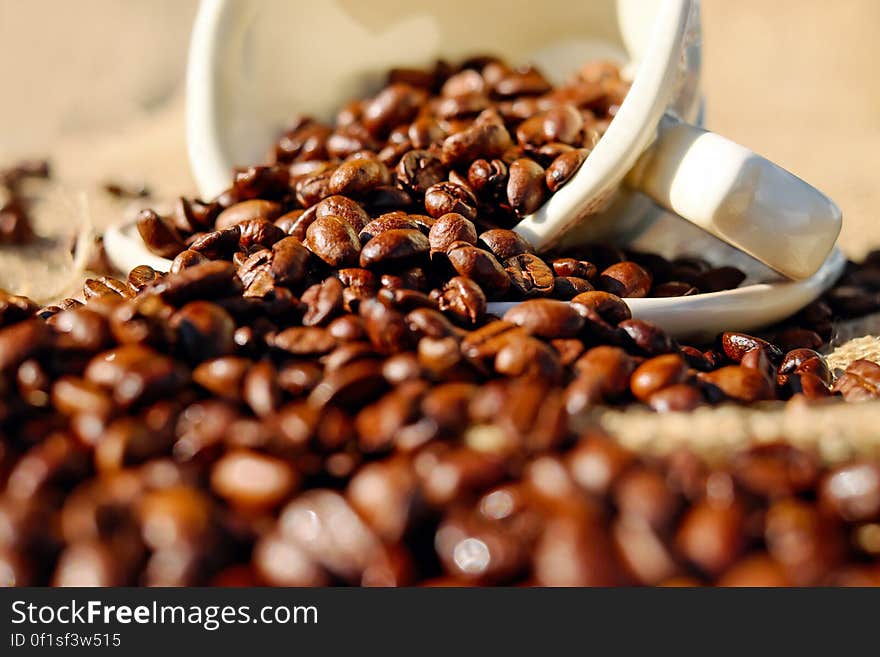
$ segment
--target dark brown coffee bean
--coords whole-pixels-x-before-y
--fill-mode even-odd
[[[364,321],[364,328],[373,346],[383,353],[394,353],[401,350],[407,345],[408,333],[404,315],[376,299],[368,299],[361,303],[359,311]]]
[[[216,218],[215,225],[215,230],[223,230],[248,220],[261,219],[272,222],[280,216],[282,209],[281,205],[275,202],[260,199],[244,200],[231,206],[221,212]]]
[[[451,246],[447,252],[447,256],[452,266],[460,276],[473,279],[483,290],[488,295],[494,297],[503,295],[511,285],[510,279],[505,271],[492,254],[469,244],[459,243]]]
[[[521,335],[515,335],[499,350],[494,363],[495,372],[510,377],[526,376],[539,379],[555,384],[562,379],[562,367],[557,354],[553,348],[540,340]]]
[[[469,277],[457,276],[450,279],[444,286],[438,298],[439,307],[442,312],[450,314],[457,320],[474,324],[481,320],[486,311],[486,296],[478,284]]]
[[[401,211],[396,211],[383,214],[370,222],[359,232],[359,238],[362,244],[365,244],[375,237],[389,230],[407,229],[412,230],[420,230],[418,223],[414,218]]]
[[[554,285],[552,295],[555,298],[563,300],[572,300],[577,296],[586,292],[593,291],[593,287],[591,283],[585,279],[574,277],[566,277],[556,276],[554,279]]]
[[[343,311],[343,285],[337,278],[331,276],[319,284],[315,284],[303,292],[301,300],[308,307],[302,320],[303,326],[318,326],[324,324]]]
[[[789,328],[776,335],[774,342],[785,352],[796,349],[803,348],[817,350],[823,346],[824,342],[821,336],[816,332],[811,330],[798,328]]]
[[[647,400],[648,405],[654,410],[661,413],[670,412],[681,412],[690,411],[704,404],[705,400],[699,389],[694,386],[686,384],[676,384],[654,392]]]
[[[744,281],[746,277],[745,273],[734,267],[724,266],[711,269],[700,274],[693,279],[693,285],[698,288],[701,292],[708,293],[732,289],[736,288]]]
[[[140,265],[131,270],[127,278],[128,284],[133,292],[138,292],[151,283],[159,279],[161,274],[148,265]]]
[[[271,509],[281,504],[298,486],[299,478],[295,470],[284,460],[250,450],[238,449],[227,453],[214,464],[211,471],[211,488],[219,496],[235,507],[256,511]]]
[[[526,158],[520,158],[513,161],[509,167],[509,177],[507,187],[507,199],[514,211],[520,216],[531,214],[542,206],[547,196],[547,190],[544,178],[546,172],[536,161]]]
[[[190,267],[207,262],[208,258],[197,251],[191,250],[184,250],[175,257],[170,267],[170,273],[178,273],[183,270]]]
[[[445,253],[448,248],[455,242],[465,242],[472,245],[476,244],[477,240],[476,228],[473,223],[458,213],[449,213],[439,217],[431,228],[428,236],[431,252]]]
[[[783,355],[780,349],[774,345],[764,340],[743,333],[731,332],[724,332],[720,337],[720,344],[726,356],[731,360],[738,363],[747,352],[758,347],[762,348],[773,363],[777,363],[781,360]]]
[[[590,150],[583,148],[579,148],[567,152],[563,152],[554,159],[547,168],[545,174],[545,182],[547,187],[552,193],[556,192],[571,179],[588,157]]]
[[[272,223],[262,219],[254,219],[241,222],[237,224],[240,232],[239,243],[239,248],[246,250],[259,246],[267,248],[287,236],[284,231]]]
[[[316,327],[303,327],[293,326],[273,335],[267,336],[267,342],[275,348],[296,356],[319,355],[331,351],[336,345],[336,341],[325,329]]]
[[[360,248],[360,243],[355,232],[347,222],[339,218],[331,216],[318,217],[308,228],[306,234],[305,246],[320,259],[332,267],[342,267],[357,264]]]
[[[574,363],[576,377],[565,391],[566,408],[570,415],[575,415],[596,404],[617,401],[628,393],[630,377],[636,366],[636,361],[623,350],[615,347],[599,346],[589,350]]]
[[[514,231],[505,229],[492,229],[479,234],[478,246],[491,252],[497,258],[502,261],[524,254],[534,254],[533,248],[524,238]]]
[[[472,162],[468,170],[467,180],[471,189],[478,194],[484,195],[499,196],[505,191],[508,175],[508,166],[503,160],[496,158],[489,161],[482,159],[478,159]]]
[[[267,417],[276,411],[280,404],[281,398],[281,391],[277,382],[277,371],[270,361],[260,361],[252,366],[245,374],[242,384],[243,399],[257,417]]]
[[[231,263],[219,261],[210,261],[183,270],[175,274],[170,274],[160,279],[149,287],[150,292],[157,295],[163,300],[174,305],[182,304],[193,299],[214,299],[234,294],[241,290],[241,285],[235,274],[235,268]]]
[[[94,357],[85,369],[84,376],[86,380],[112,391],[114,401],[121,406],[126,407],[139,403],[151,401],[175,394],[181,386],[187,382],[187,374],[179,364],[151,349],[138,345],[126,345],[102,353]]]
[[[409,330],[420,337],[443,338],[453,336],[457,334],[456,329],[442,313],[428,308],[420,308],[407,313],[406,320]]]
[[[26,320],[0,330],[0,372],[11,372],[27,359],[32,357],[51,345],[52,341],[52,333],[48,326],[41,320]]]
[[[171,317],[170,326],[178,332],[179,342],[184,354],[191,360],[200,361],[229,354],[234,350],[233,333],[235,329],[235,323],[229,314],[218,305],[204,301],[194,301],[185,305]]]
[[[494,84],[494,92],[500,96],[509,97],[515,97],[529,95],[536,95],[546,93],[551,89],[551,85],[547,81],[534,67],[520,70],[512,71],[507,73]]]
[[[544,112],[537,114],[519,125],[516,132],[517,138],[520,144],[536,147],[551,142],[561,142],[567,144],[576,144],[584,124],[583,117],[576,107],[568,103],[563,103]]]
[[[876,520],[880,515],[880,468],[876,463],[868,461],[858,461],[837,467],[825,476],[820,487],[820,498],[823,508],[828,509],[846,522],[859,522]]]
[[[308,399],[309,404],[317,408],[322,408],[326,405],[355,408],[380,396],[386,389],[387,384],[381,372],[381,364],[372,359],[364,359],[355,361],[334,370],[328,374],[324,378],[310,393]]]
[[[642,364],[633,372],[630,382],[630,388],[634,396],[641,401],[646,402],[655,393],[668,387],[685,382],[688,375],[688,367],[684,360],[677,354],[666,354],[649,359]]]
[[[413,264],[428,253],[430,247],[428,238],[417,229],[392,229],[385,231],[369,240],[363,247],[360,256],[360,265],[365,268],[378,266],[397,267],[404,267]]]
[[[382,137],[399,125],[410,122],[416,115],[420,106],[425,102],[426,94],[424,90],[399,82],[395,82],[386,87],[374,97],[364,103],[362,111],[363,115],[362,122],[371,134],[377,137]]]
[[[720,391],[727,398],[744,403],[752,403],[773,398],[773,391],[766,377],[758,370],[740,366],[727,366],[711,372],[703,372],[698,375],[699,379]]]
[[[440,182],[430,187],[425,194],[425,208],[430,216],[436,218],[449,213],[457,213],[472,221],[476,220],[477,213],[476,209],[477,203],[475,198],[468,188],[449,182]]]
[[[443,181],[446,177],[448,170],[439,157],[429,151],[423,150],[410,150],[401,157],[396,169],[396,175],[398,184],[418,198],[425,195],[429,188]]]
[[[136,222],[138,231],[145,245],[154,253],[163,257],[172,258],[184,249],[184,243],[177,229],[169,222],[152,210],[143,210],[138,215]]]
[[[295,184],[296,201],[304,208],[309,209],[322,200],[334,194],[330,187],[330,181],[336,169],[332,167],[306,176],[298,180]],[[312,216],[305,212],[298,220],[302,223],[307,223]],[[298,232],[290,229],[289,234],[302,238]]]
[[[447,134],[436,120],[427,116],[417,118],[409,127],[407,134],[408,138],[411,143],[411,147],[415,149],[427,149],[432,145],[440,142]]]
[[[104,418],[109,417],[113,409],[112,399],[98,386],[78,377],[66,376],[57,380],[52,386],[51,396],[53,405],[57,410],[65,415],[71,416],[81,413],[85,413]]]
[[[491,159],[501,156],[512,144],[510,135],[504,125],[500,120],[477,121],[467,129],[449,136],[442,142],[441,155],[444,164],[451,166],[461,165],[481,158],[486,159]]]
[[[241,230],[237,224],[228,228],[203,234],[189,244],[189,250],[209,259],[229,259],[238,248],[241,236]],[[187,266],[191,266],[187,260]]]
[[[703,501],[692,506],[683,519],[678,529],[676,541],[680,549],[687,559],[705,573],[716,576],[733,564],[743,549],[745,540],[744,513],[737,503],[726,505],[713,504],[709,501]]]
[[[348,196],[361,196],[383,184],[387,184],[389,177],[387,169],[379,160],[365,157],[355,157],[342,163],[335,171],[329,180],[329,191],[333,194]]]
[[[842,394],[846,401],[859,401],[875,399],[880,397],[880,365],[864,359],[852,361],[845,371],[834,383],[833,390]]]
[[[241,399],[241,385],[245,374],[252,364],[250,360],[243,358],[231,356],[226,356],[204,361],[195,368],[192,375],[193,381],[217,396],[232,401],[237,401]]]
[[[528,254],[524,254],[504,260],[505,268],[510,278],[513,288],[521,295],[526,297],[537,296],[547,296],[554,292],[555,280],[554,274],[547,264],[536,255]]]
[[[530,334],[549,339],[576,337],[584,324],[584,318],[570,304],[560,301],[545,299],[533,299],[521,303],[506,312],[504,316],[504,320],[523,327]]]
[[[769,553],[781,563],[787,574],[798,586],[815,585],[838,565],[843,555],[843,547],[840,534],[834,531],[834,523],[822,515],[809,503],[793,498],[783,498],[773,503],[767,510],[764,522],[764,539]]]
[[[599,277],[597,285],[605,291],[614,294],[619,297],[631,297],[635,298],[647,296],[651,288],[652,278],[648,272],[634,262],[625,261],[612,265],[603,271]]]
[[[755,446],[736,454],[731,461],[731,471],[737,482],[747,490],[763,497],[774,498],[795,495],[813,488],[819,477],[819,463],[814,455],[782,443]]]
[[[550,263],[556,275],[562,277],[575,277],[593,281],[597,273],[597,267],[590,262],[571,258],[556,258]]]
[[[595,312],[603,319],[611,324],[615,325],[631,318],[631,312],[625,302],[614,294],[600,291],[593,291],[580,294],[571,300],[572,303],[579,304]]]
[[[694,294],[698,294],[699,290],[691,284],[679,281],[670,281],[655,286],[651,292],[651,296],[656,297],[671,297],[690,296]]]

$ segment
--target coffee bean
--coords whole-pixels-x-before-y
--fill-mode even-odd
[[[598,280],[598,284],[600,288],[619,297],[631,297],[635,298],[647,296],[652,284],[652,277],[647,271],[634,262],[624,261],[610,266],[601,273]]]
[[[694,278],[693,285],[698,288],[701,292],[708,293],[733,289],[739,286],[746,277],[745,273],[734,267],[724,266],[711,269],[700,274]]]
[[[428,150],[410,150],[401,157],[396,168],[396,175],[397,181],[404,189],[418,197],[424,196],[429,188],[443,181],[447,174],[447,169],[440,158]]]
[[[419,259],[428,253],[430,247],[428,238],[420,231],[411,229],[395,229],[387,230],[369,240],[364,246],[360,255],[360,264],[363,268],[380,266],[401,267],[407,266],[419,261]]]
[[[477,241],[476,229],[473,223],[458,213],[451,213],[439,216],[431,228],[428,236],[431,252],[445,253],[448,248],[455,242],[464,242],[474,245]]]
[[[331,351],[336,346],[336,340],[324,329],[316,327],[299,327],[295,326],[286,329],[276,334],[267,337],[267,342],[273,347],[295,356],[318,355]]]
[[[143,210],[138,215],[136,222],[137,229],[145,245],[154,253],[162,257],[173,258],[184,249],[183,240],[175,227],[152,210]]]
[[[449,213],[458,213],[473,222],[477,216],[477,202],[471,191],[465,187],[449,182],[440,182],[429,187],[425,193],[425,208],[431,217],[438,218]]]
[[[587,158],[590,152],[589,149],[580,148],[559,154],[548,166],[545,173],[545,182],[547,187],[551,193],[555,193],[573,177]]]
[[[635,319],[628,319],[620,322],[618,326],[625,332],[640,351],[649,357],[676,351],[677,344],[661,329],[647,321]]]
[[[204,361],[193,370],[193,381],[217,396],[232,401],[237,401],[241,399],[241,385],[245,374],[251,365],[251,361],[247,359],[233,356],[225,356]]]
[[[333,194],[349,196],[359,196],[371,191],[380,185],[387,183],[389,176],[386,166],[376,159],[364,157],[355,157],[344,162],[335,170],[328,182],[329,191]]]
[[[763,349],[772,362],[777,363],[781,360],[783,355],[780,349],[764,340],[743,333],[729,332],[724,332],[720,337],[720,344],[726,356],[734,362],[740,362],[747,352],[759,347]]]
[[[452,314],[457,320],[475,324],[481,320],[486,311],[486,296],[478,284],[470,278],[462,276],[457,276],[450,279],[444,286],[442,291],[438,297],[438,303],[441,311]]]
[[[723,505],[713,504],[707,500],[696,504],[687,512],[678,529],[676,539],[679,548],[688,560],[705,573],[716,576],[732,565],[741,553],[745,543],[743,511],[738,504]]]
[[[753,493],[770,498],[777,498],[799,494],[814,487],[817,481],[819,470],[818,462],[813,455],[783,443],[756,446],[737,454],[731,461],[732,474],[740,485]]]
[[[298,484],[298,476],[288,463],[280,459],[249,450],[239,449],[227,453],[214,464],[211,473],[211,488],[221,497],[232,505],[257,511],[270,509],[279,505],[293,492]]]
[[[547,193],[544,170],[536,161],[526,158],[520,158],[513,161],[509,167],[509,178],[507,186],[507,199],[514,211],[520,216],[531,214],[541,207],[546,199]]]
[[[498,197],[505,191],[508,175],[508,166],[502,159],[495,158],[490,161],[480,158],[472,162],[468,170],[467,180],[471,189],[478,194]]]
[[[773,394],[772,389],[766,377],[758,370],[740,366],[727,366],[711,372],[705,372],[699,373],[698,378],[719,391],[727,398],[744,403],[753,403],[757,401],[772,399]]]
[[[419,106],[425,101],[425,91],[401,82],[395,82],[386,87],[375,96],[364,104],[362,122],[371,134],[377,137],[387,134],[392,128],[412,120],[418,111]]]
[[[343,310],[343,284],[336,278],[331,276],[319,284],[315,284],[303,292],[301,301],[307,305],[307,310],[302,320],[303,326],[316,326],[325,324]]]
[[[360,243],[355,232],[347,222],[334,216],[318,217],[308,228],[306,234],[305,246],[320,259],[332,267],[339,267],[356,264],[360,251]]]
[[[658,297],[672,297],[689,296],[700,293],[698,289],[690,284],[680,281],[671,281],[654,286],[651,296]]]
[[[271,222],[280,216],[282,208],[278,203],[260,199],[252,199],[237,203],[223,210],[216,218],[215,225],[215,230],[224,230],[243,222],[256,219],[261,219]]]
[[[616,295],[600,291],[589,291],[575,296],[570,302],[581,305],[594,311],[603,319],[611,324],[615,325],[631,318],[631,312],[625,302]]]
[[[171,317],[170,324],[178,333],[180,346],[187,357],[195,362],[230,354],[234,350],[233,333],[235,329],[235,323],[228,313],[216,304],[202,301],[194,301],[185,305]]]
[[[644,362],[633,372],[630,383],[630,388],[634,396],[641,401],[647,402],[653,394],[668,387],[685,382],[688,375],[688,367],[679,354],[667,354],[652,358]]]
[[[270,361],[260,361],[248,369],[244,376],[242,383],[242,397],[257,417],[267,417],[276,411],[281,402],[281,392],[277,382],[277,371]]]
[[[486,294],[494,297],[503,295],[511,285],[510,279],[505,271],[491,253],[465,243],[454,243],[447,252],[447,256],[451,265],[460,276],[472,279],[481,287]]]
[[[157,295],[163,300],[174,305],[183,304],[192,299],[212,299],[234,294],[241,289],[241,285],[235,274],[235,268],[231,263],[220,261],[211,261],[189,267],[177,273],[167,275],[154,283],[147,289],[152,293]]]
[[[647,400],[648,405],[654,410],[661,413],[690,411],[704,404],[705,400],[699,389],[693,385],[683,384],[675,384],[652,393]]]
[[[845,372],[834,383],[833,390],[842,394],[846,401],[860,401],[880,398],[880,366],[868,360],[860,359],[854,361],[847,367]]]
[[[843,520],[848,522],[869,521],[876,519],[880,513],[880,468],[875,462],[866,461],[846,464],[834,469],[823,479],[820,489],[820,499],[823,506],[834,513]]]
[[[572,306],[564,302],[546,299],[534,299],[519,304],[505,313],[504,320],[511,322],[522,327],[531,334],[549,339],[575,337],[583,326],[585,320]]]
[[[524,297],[537,296],[547,296],[554,292],[555,278],[552,271],[543,260],[533,254],[523,254],[508,259],[504,262],[506,271],[510,278],[513,288]]]
[[[492,159],[501,156],[512,144],[511,138],[500,118],[497,120],[477,121],[467,129],[449,136],[444,140],[441,149],[442,162],[448,166],[462,165],[481,158],[486,159]]]

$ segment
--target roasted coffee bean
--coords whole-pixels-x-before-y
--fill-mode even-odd
[[[243,378],[242,387],[243,398],[257,417],[267,417],[276,411],[281,402],[281,392],[277,382],[277,371],[270,361],[260,361],[248,369]]]
[[[331,216],[318,217],[308,228],[306,233],[305,246],[320,259],[332,267],[342,267],[356,264],[360,251],[360,243],[355,232],[347,222],[337,217]]]
[[[528,254],[523,254],[508,259],[504,262],[506,271],[510,278],[513,288],[521,295],[526,297],[537,296],[547,296],[554,292],[555,278],[552,271],[547,264],[536,255]]]
[[[704,404],[705,400],[699,389],[695,386],[686,384],[675,384],[652,393],[647,400],[648,405],[654,410],[661,413],[690,411]]]
[[[239,449],[227,453],[213,465],[211,473],[211,486],[214,492],[225,500],[231,505],[259,511],[274,508],[283,502],[297,487],[299,478],[295,470],[285,461],[274,457],[249,450]]]
[[[419,230],[411,229],[395,229],[387,230],[369,240],[363,247],[360,254],[360,266],[365,268],[382,266],[389,267],[404,267],[418,262],[420,258],[428,253],[430,246],[428,238]]]
[[[561,153],[550,163],[545,172],[545,184],[551,193],[555,193],[572,178],[582,165],[590,153],[589,149],[581,148]]]
[[[790,374],[796,372],[806,372],[817,376],[821,381],[827,385],[831,385],[832,381],[832,374],[824,358],[817,352],[807,348],[799,348],[791,350],[787,353],[780,364],[778,371],[780,375]]]
[[[783,355],[780,349],[764,340],[743,333],[729,332],[724,332],[720,337],[720,344],[726,356],[732,361],[738,363],[747,352],[758,347],[764,349],[768,357],[773,363],[777,363],[781,360]]]
[[[688,375],[688,367],[682,357],[677,354],[667,354],[652,358],[644,362],[633,372],[630,383],[630,388],[634,396],[641,401],[647,402],[653,394],[668,387],[685,382]]]
[[[244,200],[231,206],[221,212],[216,218],[215,225],[215,230],[224,230],[243,222],[256,219],[260,219],[271,222],[280,216],[282,209],[281,205],[275,202],[260,199]]]
[[[840,561],[843,555],[842,537],[835,531],[833,522],[819,513],[815,507],[795,498],[786,497],[772,503],[767,510],[764,522],[764,539],[769,553],[781,563],[787,574],[796,585],[814,585],[821,581]]]
[[[544,112],[535,115],[519,125],[516,132],[517,138],[520,144],[536,147],[551,142],[561,142],[567,144],[576,144],[584,124],[583,117],[576,107],[568,103],[563,103]]]
[[[509,177],[507,187],[507,200],[518,216],[531,214],[541,207],[546,199],[547,193],[544,170],[536,161],[526,158],[520,158],[513,161],[509,167]]]
[[[321,355],[330,351],[336,346],[336,341],[325,329],[316,327],[294,326],[273,335],[267,336],[267,341],[270,346],[295,356]]]
[[[131,270],[127,278],[128,284],[132,291],[136,293],[140,291],[151,283],[159,279],[161,274],[148,265],[140,265]]]
[[[283,230],[272,223],[262,219],[254,219],[241,222],[237,224],[240,233],[239,238],[239,248],[247,250],[257,247],[270,247],[275,243],[284,238],[286,234]]]
[[[432,152],[425,150],[410,150],[401,157],[396,168],[396,178],[399,185],[417,197],[421,197],[425,195],[429,188],[443,181],[446,177],[448,170],[440,158]]]
[[[252,364],[248,359],[232,356],[225,356],[204,361],[193,370],[193,381],[217,396],[232,401],[237,401],[241,399],[241,385],[245,374]]]
[[[570,300],[579,295],[593,290],[592,284],[585,279],[574,277],[564,277],[556,276],[554,280],[552,295],[555,298],[563,300]]]
[[[610,293],[599,291],[589,291],[578,295],[571,300],[572,303],[579,304],[593,311],[603,319],[611,324],[616,325],[631,318],[631,312],[625,302],[617,296]]]
[[[819,473],[819,465],[814,455],[782,443],[755,446],[736,455],[731,461],[731,471],[737,482],[747,490],[767,498],[779,498],[798,494],[815,487]]]
[[[752,403],[764,400],[772,399],[773,393],[770,383],[761,371],[750,368],[739,366],[727,366],[711,372],[703,372],[698,375],[699,379],[719,391],[727,398],[744,403]]]
[[[7,327],[0,330],[0,372],[8,372],[12,371],[25,361],[51,345],[52,341],[52,333],[48,326],[41,320],[34,319],[20,322]]]
[[[793,586],[792,580],[788,577],[783,568],[777,561],[768,555],[762,554],[755,554],[743,558],[727,570],[717,583],[718,586],[729,587],[788,587]]]
[[[733,289],[737,287],[744,281],[746,277],[745,273],[734,267],[724,266],[711,269],[700,274],[694,278],[693,285],[698,288],[701,292],[708,293]]]
[[[431,217],[438,218],[449,213],[457,213],[474,222],[477,216],[477,202],[471,191],[465,187],[449,182],[440,182],[429,187],[425,193],[425,208]]]
[[[295,185],[296,200],[302,207],[308,209],[314,206],[322,200],[334,194],[330,187],[330,181],[336,168],[332,168],[320,170],[310,175],[304,177],[298,180]],[[309,214],[305,213],[300,217],[300,221],[306,223],[311,218]],[[292,229],[289,234],[300,237],[299,233]]]
[[[491,159],[499,157],[513,144],[504,124],[499,120],[476,121],[469,128],[451,135],[444,140],[441,149],[441,156],[444,164],[448,166],[456,166],[465,164],[481,158],[486,159]]]
[[[566,409],[572,416],[596,404],[618,400],[628,392],[630,377],[636,366],[635,360],[624,351],[616,347],[600,346],[589,350],[574,363],[576,377],[570,384],[565,392]]]
[[[478,246],[491,252],[497,258],[502,261],[524,254],[533,254],[534,251],[531,245],[522,237],[517,233],[511,230],[503,229],[492,229],[479,234]]]
[[[114,401],[121,406],[126,407],[139,403],[151,401],[175,394],[188,380],[188,374],[179,364],[149,348],[138,345],[126,345],[99,354],[90,360],[83,375],[86,380],[112,391]]]
[[[496,158],[489,161],[482,159],[478,159],[472,162],[468,170],[467,180],[471,189],[478,194],[491,195],[498,195],[506,189],[508,170],[507,164],[501,159]]]
[[[364,103],[362,110],[362,122],[372,135],[379,137],[386,135],[392,128],[410,121],[415,117],[426,96],[425,91],[401,82],[395,82],[386,87],[374,97]]]
[[[860,401],[880,398],[880,366],[868,360],[860,359],[852,362],[845,371],[834,383],[833,390],[842,394],[846,401]]]
[[[477,232],[473,223],[458,213],[450,213],[438,217],[436,222],[432,226],[428,235],[431,252],[445,253],[448,248],[455,242],[465,242],[472,245],[477,243]]]
[[[171,317],[170,324],[178,333],[180,345],[188,358],[196,362],[229,354],[234,350],[233,333],[235,329],[235,323],[229,314],[219,306],[210,302],[194,301],[185,305]]]
[[[381,185],[387,183],[389,176],[386,166],[376,159],[365,157],[355,157],[342,163],[334,172],[328,182],[329,191],[333,194],[349,196],[361,196]]]
[[[530,334],[549,339],[575,337],[584,325],[584,317],[568,303],[546,299],[534,299],[519,304],[505,313],[504,320],[523,327]]]
[[[636,319],[627,319],[617,324],[629,337],[638,349],[647,356],[653,356],[676,351],[678,346],[664,331],[655,325],[645,321]]]
[[[420,230],[420,227],[415,218],[401,211],[394,211],[382,215],[366,224],[359,234],[359,238],[362,244],[365,244],[374,238],[389,230]]]
[[[465,243],[455,243],[448,249],[447,256],[452,266],[459,275],[474,280],[489,296],[502,296],[511,285],[510,279],[500,264],[491,253]]]
[[[470,278],[462,276],[457,276],[450,279],[444,286],[438,297],[438,305],[441,311],[448,313],[460,321],[476,324],[481,320],[486,311],[486,296],[478,284]]]
[[[168,275],[160,279],[148,288],[150,292],[157,295],[163,300],[174,305],[182,304],[193,299],[213,299],[234,294],[241,290],[241,285],[235,274],[235,268],[231,263],[219,261],[211,261],[187,268],[177,273]]]
[[[829,510],[846,522],[872,521],[880,517],[880,466],[870,460],[842,465],[829,472],[823,479],[820,489],[820,499],[823,507]]]
[[[207,262],[208,258],[199,252],[192,250],[184,250],[177,255],[172,262],[170,267],[170,271],[173,275],[185,269]]]
[[[678,529],[676,539],[679,548],[687,559],[702,571],[710,575],[717,576],[733,564],[740,554],[745,544],[745,520],[743,511],[737,503],[726,505],[714,504],[707,500],[696,504],[687,512]]]
[[[597,274],[597,270],[596,266],[589,262],[572,258],[556,258],[550,263],[556,275],[562,277],[574,277],[589,280],[593,280]]]
[[[301,299],[302,303],[306,304],[307,309],[302,319],[303,326],[316,326],[324,324],[343,311],[343,285],[337,278],[331,276],[319,284],[315,284],[303,292]]]
[[[655,286],[652,291],[651,296],[658,297],[671,297],[690,296],[694,294],[698,294],[699,290],[691,284],[679,281],[670,281]]]
[[[789,328],[776,335],[774,342],[785,352],[796,349],[806,348],[815,350],[821,348],[824,342],[821,336],[814,331],[806,329],[796,328]]]
[[[176,228],[169,222],[152,210],[143,210],[138,215],[136,222],[138,231],[145,245],[154,253],[162,257],[173,258],[185,248],[182,238]]]
[[[643,297],[647,296],[652,284],[652,277],[647,271],[634,262],[624,261],[613,265],[604,270],[600,275],[597,283],[600,288],[619,297]]]

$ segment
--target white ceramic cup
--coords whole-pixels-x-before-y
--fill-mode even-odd
[[[559,82],[592,57],[609,57],[625,64],[633,77],[631,90],[608,130],[577,174],[535,213],[524,218],[515,228],[540,250],[553,245],[576,225],[594,236],[623,231],[639,194],[618,195],[622,183],[790,278],[804,279],[816,272],[828,256],[841,227],[841,213],[831,200],[810,185],[742,146],[686,122],[699,119],[700,22],[697,0],[591,0],[587,2],[507,0],[410,0],[404,3],[381,0],[326,0],[316,4],[281,0],[202,0],[191,41],[187,88],[187,133],[191,166],[202,195],[211,198],[229,185],[231,167],[261,160],[293,112],[329,119],[346,100],[375,91],[391,66],[428,66],[439,56],[452,60],[476,53],[494,53],[516,63],[533,62]]]

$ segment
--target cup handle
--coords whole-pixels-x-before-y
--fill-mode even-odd
[[[627,185],[645,194],[660,206],[684,218],[792,279],[805,279],[818,270],[834,245],[842,224],[841,211],[827,196],[796,176],[748,149],[716,134],[683,122],[667,114],[661,122],[656,141],[641,157],[627,176]]]

